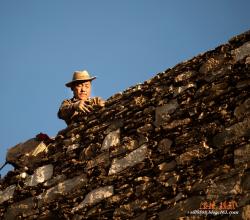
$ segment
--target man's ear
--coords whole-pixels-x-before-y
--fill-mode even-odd
[[[72,83],[70,88],[72,92],[73,90],[74,92],[74,89],[76,85],[75,83]]]

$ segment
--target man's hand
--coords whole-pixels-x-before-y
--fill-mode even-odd
[[[93,106],[97,106],[104,107],[105,103],[106,102],[99,97],[95,97],[91,100],[93,100]]]
[[[86,113],[88,113],[92,111],[93,109],[93,107],[89,104],[88,103],[83,101],[82,99],[81,101],[79,101],[74,104],[74,108],[79,111]]]

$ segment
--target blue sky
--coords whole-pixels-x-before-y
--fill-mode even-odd
[[[46,133],[51,136],[55,136],[58,131],[66,127],[65,123],[57,118],[57,111],[63,99],[71,97],[71,92],[63,85],[72,79],[72,71],[86,69],[93,75],[99,78],[93,82],[93,95],[102,97],[106,99],[116,93],[124,90],[129,87],[143,82],[156,74],[174,66],[180,62],[212,49],[227,41],[232,37],[250,29],[250,0],[212,0],[208,1],[194,0],[185,1],[181,0],[98,0],[42,0],[38,1],[30,0],[0,0],[0,93],[1,97],[0,120],[0,165],[5,162],[5,156],[8,148],[33,137],[40,132]],[[11,166],[7,166],[0,174],[4,175]]]

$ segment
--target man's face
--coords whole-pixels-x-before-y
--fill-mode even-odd
[[[74,94],[74,97],[81,100],[85,101],[90,97],[91,89],[91,83],[90,81],[86,81],[84,82],[80,82],[75,84],[72,89]]]

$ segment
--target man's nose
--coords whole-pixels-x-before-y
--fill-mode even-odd
[[[81,92],[87,93],[87,89],[84,87],[82,87],[81,90]]]

